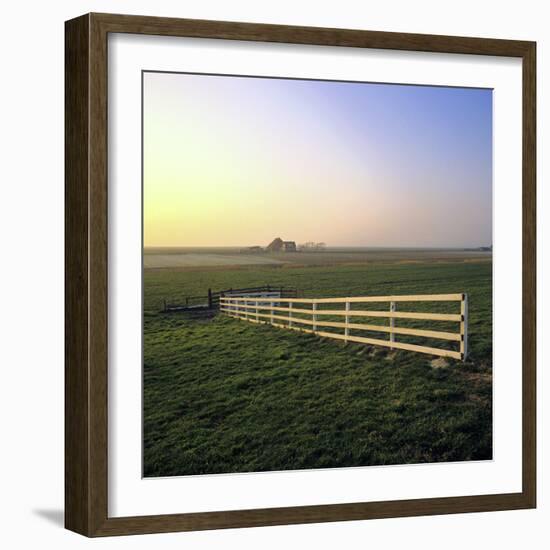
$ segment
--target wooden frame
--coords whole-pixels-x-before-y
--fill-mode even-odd
[[[89,14],[66,22],[66,221],[66,254],[65,465],[65,523],[67,528],[88,536],[99,536],[365,519],[530,508],[536,504],[535,384],[536,322],[535,301],[536,265],[535,208],[536,130],[536,46],[534,42],[365,31],[101,14]],[[523,62],[523,338],[522,390],[523,424],[522,456],[523,460],[522,491],[518,493],[310,506],[131,517],[108,517],[107,423],[107,291],[107,33],[123,33],[372,48],[515,57]]]

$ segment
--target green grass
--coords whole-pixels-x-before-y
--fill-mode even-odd
[[[491,459],[492,455],[491,423],[492,419],[492,351],[491,262],[427,262],[423,263],[373,263],[358,265],[339,264],[310,267],[252,267],[235,269],[146,270],[144,276],[144,476],[160,476],[354,466]],[[466,364],[449,360],[446,368],[433,368],[430,356],[356,344],[345,345],[335,341],[220,316],[205,320],[188,319],[184,314],[160,314],[162,299],[204,294],[208,287],[216,289],[264,284],[294,286],[310,297],[329,296],[468,292],[470,303],[470,357]]]

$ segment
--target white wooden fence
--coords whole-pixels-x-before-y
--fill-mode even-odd
[[[431,295],[375,296],[332,298],[280,298],[249,296],[220,296],[220,311],[229,316],[257,323],[268,323],[276,327],[297,330],[328,338],[381,346],[465,360],[468,353],[468,299],[466,294],[435,294]],[[401,311],[397,304],[408,302],[460,302],[460,313],[436,313],[409,311]],[[453,332],[438,330],[401,327],[395,324],[398,319],[406,319],[457,323],[459,329]],[[458,350],[446,349],[396,341],[397,335],[402,335],[457,342]],[[352,309],[352,304],[385,303],[389,304],[388,310],[372,310]],[[375,325],[351,321],[352,318],[384,318],[389,320],[388,325]],[[374,338],[355,335],[351,331],[361,331],[387,333],[389,339]],[[343,333],[318,330],[319,326],[343,329]],[[344,322],[338,321],[324,320],[328,317],[344,317]],[[334,304],[342,309],[322,309],[327,305]]]

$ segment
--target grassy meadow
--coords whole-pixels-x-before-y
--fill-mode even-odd
[[[490,254],[460,251],[367,253],[345,251],[259,256],[257,261],[244,262],[241,254],[220,250],[201,261],[190,260],[186,253],[156,252],[169,258],[144,257],[144,343],[143,390],[144,476],[165,476],[492,459],[492,264]],[[220,315],[209,318],[192,318],[184,313],[162,313],[162,301],[183,302],[186,296],[205,295],[209,287],[215,290],[263,285],[294,287],[305,297],[323,297],[400,294],[469,293],[469,359],[464,363],[449,359],[435,361],[433,356],[319,338],[312,335],[241,321]],[[456,311],[458,304],[431,304],[430,311]],[[439,346],[443,343],[423,339],[417,343]],[[445,323],[437,323],[437,329],[446,330]],[[415,310],[414,304],[402,309]]]

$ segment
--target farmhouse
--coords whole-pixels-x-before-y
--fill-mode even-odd
[[[297,249],[295,241],[283,241],[280,237],[276,237],[265,249],[269,252],[296,252]]]

